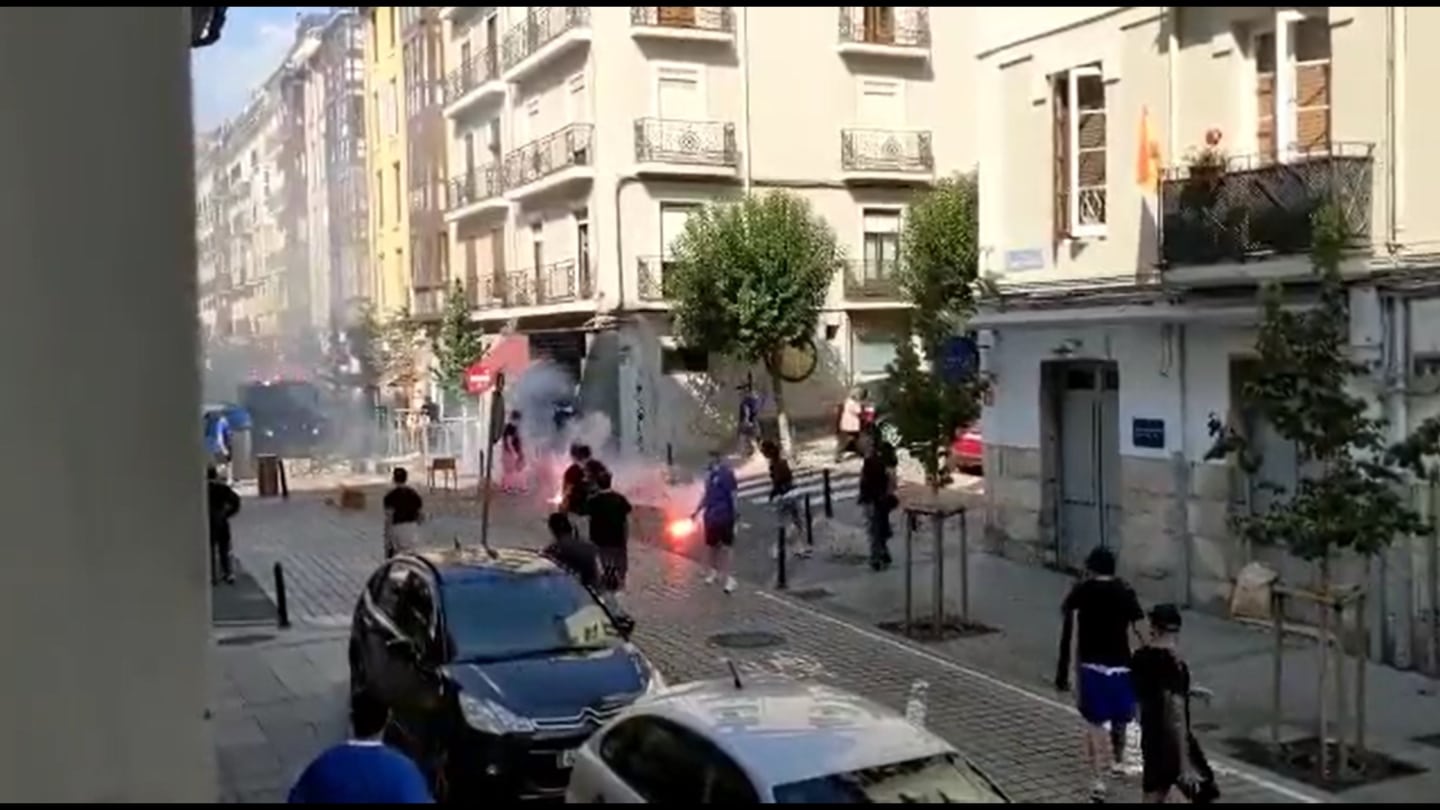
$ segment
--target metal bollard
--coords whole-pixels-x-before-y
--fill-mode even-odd
[[[813,519],[810,495],[807,493],[804,499],[804,512],[806,535],[806,545],[810,548],[814,548],[814,542]]]
[[[291,625],[288,609],[288,602],[282,563],[276,562],[273,567],[276,598],[277,626],[281,629],[288,629]]]
[[[290,495],[288,485],[288,475],[283,457],[277,457],[277,462],[282,499],[288,499]]]
[[[666,455],[667,467],[672,468],[674,467],[674,461],[673,444],[667,442],[666,447]]]
[[[833,519],[834,515],[832,495],[831,476],[831,470],[827,467],[822,470],[824,515],[828,519]]]
[[[907,637],[911,635],[913,622],[913,542],[916,525],[914,513],[907,511],[905,519],[905,560],[904,583],[904,632]]]
[[[477,496],[482,497],[487,484],[484,475],[486,454],[484,448],[478,450],[477,483]]]
[[[777,528],[777,589],[784,590],[788,588],[787,565],[787,554],[785,528],[783,523]]]

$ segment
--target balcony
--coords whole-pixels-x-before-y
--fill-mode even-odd
[[[903,294],[898,283],[896,271],[899,263],[894,260],[872,260],[853,261],[846,264],[843,282],[843,298],[849,302],[894,302],[903,300]]]
[[[418,320],[431,321],[438,319],[444,313],[447,290],[442,287],[437,288],[413,288],[412,293],[412,316]]]
[[[735,177],[739,163],[734,124],[726,122],[703,122],[642,118],[635,121],[634,142],[637,173],[721,177]]]
[[[841,132],[841,163],[845,181],[853,183],[928,183],[934,179],[934,163],[931,132],[927,131],[901,131],[866,129],[846,129]]]
[[[508,82],[519,81],[540,65],[572,48],[590,42],[590,7],[538,7],[527,15],[526,19],[512,27],[503,38],[501,62],[504,80]]]
[[[594,296],[594,287],[588,265],[583,265],[575,260],[565,260],[531,269],[509,272],[504,277],[500,298],[506,308],[555,305],[586,301]]]
[[[1243,263],[1307,254],[1313,245],[1312,214],[1329,203],[1339,209],[1354,247],[1370,244],[1373,183],[1373,144],[1335,144],[1324,151],[1301,155],[1283,163],[1265,162],[1256,157],[1228,159],[1227,165],[1206,170],[1183,168],[1167,171],[1160,189],[1160,254],[1163,267],[1174,268]]]
[[[696,42],[733,42],[735,30],[733,9],[729,7],[631,7],[631,35],[637,39],[660,39]]]
[[[671,296],[671,292],[667,287],[667,271],[670,261],[661,256],[643,256],[637,258],[636,281],[638,298],[641,302],[658,303],[668,300]]]
[[[472,285],[472,289],[478,286],[478,291],[474,294],[473,307],[482,310],[500,309],[507,306],[507,293],[508,287],[506,274],[498,271],[479,278],[476,285]]]
[[[451,208],[446,212],[445,221],[450,222],[481,214],[505,212],[509,210],[509,203],[503,195],[502,174],[499,165],[491,164],[476,168],[450,180],[450,198]]]
[[[572,124],[512,151],[505,156],[503,181],[507,196],[513,199],[520,199],[573,182],[593,179],[593,126],[588,124]]]
[[[504,99],[506,91],[505,83],[501,80],[497,56],[494,48],[487,48],[472,56],[449,74],[446,78],[444,116],[454,118],[483,101]]]
[[[862,55],[925,59],[929,56],[931,37],[928,8],[914,7],[839,7],[839,32],[837,50],[843,55]]]

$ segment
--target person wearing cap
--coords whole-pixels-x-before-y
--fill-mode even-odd
[[[1145,616],[1134,590],[1116,575],[1117,562],[1113,551],[1099,546],[1088,555],[1085,565],[1087,577],[1073,587],[1061,606],[1064,619],[1056,688],[1068,690],[1073,667],[1077,706],[1087,726],[1083,745],[1093,775],[1090,799],[1101,803],[1107,794],[1106,769],[1114,776],[1123,776],[1125,729],[1134,717],[1134,697],[1130,674],[1131,639],[1143,644],[1139,624]]]
[[[1165,803],[1172,788],[1178,788],[1195,803],[1211,803],[1219,796],[1214,777],[1190,729],[1189,699],[1192,689],[1189,671],[1178,650],[1178,637],[1182,623],[1180,610],[1174,604],[1160,604],[1152,608],[1148,615],[1151,636],[1149,642],[1134,654],[1131,666],[1133,683],[1139,709],[1143,766],[1142,788],[1145,803]]]

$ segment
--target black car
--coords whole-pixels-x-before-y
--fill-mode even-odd
[[[400,555],[386,562],[369,580],[354,614],[349,654],[352,690],[366,689],[392,708],[391,742],[412,757],[426,774],[439,801],[468,801],[484,798],[556,798],[564,795],[575,750],[601,725],[643,695],[663,685],[654,668],[628,640],[634,622],[616,618],[573,577],[536,551],[456,549]]]

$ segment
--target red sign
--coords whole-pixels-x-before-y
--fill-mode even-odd
[[[494,375],[490,368],[482,362],[478,362],[465,370],[465,384],[467,392],[473,395],[481,395],[487,392],[494,383]]]

